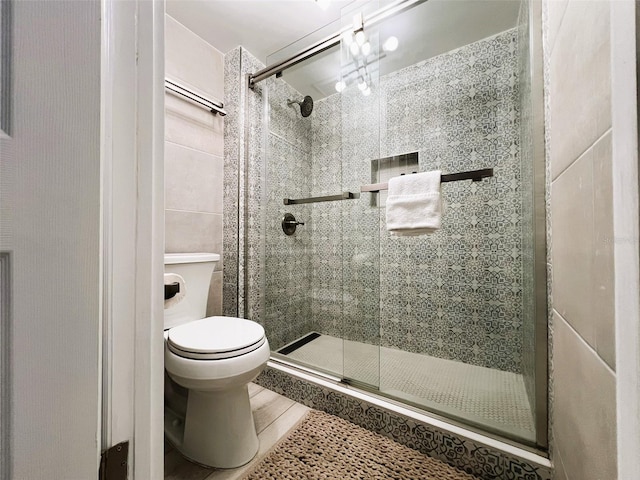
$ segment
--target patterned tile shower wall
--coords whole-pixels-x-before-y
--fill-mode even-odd
[[[239,169],[244,139],[242,133],[244,112],[241,101],[241,92],[242,86],[240,77],[241,55],[241,48],[236,48],[225,55],[224,64],[225,92],[224,90],[225,106],[229,114],[224,121],[224,167],[223,192],[223,314],[227,316],[239,316],[239,273],[238,269],[239,241],[239,208],[240,204],[239,189]]]
[[[267,161],[264,173],[265,197],[263,205],[265,216],[264,234],[265,256],[264,306],[265,322],[272,349],[277,349],[313,330],[311,311],[311,227],[312,222],[311,205],[283,205],[283,198],[305,198],[311,195],[311,119],[302,117],[297,104],[288,105],[289,100],[300,100],[302,95],[282,80],[272,77],[265,82],[268,94],[269,120]],[[303,222],[292,236],[286,236],[281,227],[281,221],[285,213],[292,213],[298,222]]]
[[[511,31],[467,46],[396,73],[387,78],[386,155],[418,150],[421,171],[438,170],[455,172],[493,167],[495,177],[480,183],[456,182],[443,185],[444,218],[441,230],[429,237],[392,238],[383,230],[381,237],[381,281],[381,298],[382,345],[389,346],[492,368],[520,373],[522,350],[522,200],[520,190],[520,162],[516,30]]]
[[[261,245],[262,225],[261,212],[264,145],[263,138],[263,89],[260,84],[253,90],[248,90],[247,75],[265,66],[240,46],[225,55],[225,105],[229,113],[225,121],[224,212],[223,235],[223,245],[225,260],[223,279],[223,311],[225,315],[246,317],[262,323],[262,305],[260,291],[262,283],[262,263],[263,251]]]
[[[310,205],[283,206],[283,198],[309,197],[311,165],[311,119],[301,118],[297,105],[288,106],[288,99],[299,99],[301,95],[282,80],[272,78],[258,85],[252,90],[248,88],[246,75],[265,67],[243,48],[239,47],[226,54],[225,63],[225,94],[229,113],[225,128],[225,207],[224,240],[225,244],[224,309],[225,315],[241,315],[264,324],[273,350],[277,349],[311,330],[311,306]],[[283,233],[280,222],[285,212],[290,212],[307,225],[299,227],[295,236],[288,237]],[[264,119],[266,97],[270,121]]]
[[[342,190],[358,191],[359,185],[371,182],[371,159],[418,151],[421,171],[440,169],[446,173],[494,167],[495,177],[477,184],[466,182],[443,184],[444,214],[442,230],[428,237],[396,238],[386,233],[384,212],[378,209],[379,202],[364,194],[358,201],[313,207],[313,318],[321,332],[400,349],[518,373],[522,372],[523,298],[522,238],[523,198],[521,181],[517,29],[512,30],[425,61],[383,77],[376,92],[380,99],[363,101],[361,96],[336,95],[318,102],[313,116],[312,179],[314,194],[330,194],[342,183]]]
[[[312,116],[303,120],[296,108],[285,105],[288,98],[302,96],[279,79],[273,79],[252,91],[246,88],[244,75],[262,66],[243,49],[227,55],[227,67],[237,73],[227,72],[227,104],[238,106],[242,118],[229,122],[227,140],[225,195],[239,191],[239,203],[225,202],[225,209],[239,209],[240,238],[236,250],[242,265],[246,260],[246,282],[242,270],[226,272],[232,258],[225,258],[225,313],[233,302],[233,278],[240,284],[239,309],[241,315],[245,282],[248,288],[246,317],[264,322],[263,313],[274,349],[310,330],[518,373],[522,372],[523,339],[523,200],[521,163],[517,28],[506,32],[425,61],[383,77],[370,101],[356,95],[336,95],[317,102]],[[371,160],[418,150],[421,171],[439,169],[450,173],[493,166],[496,176],[480,183],[458,182],[443,185],[444,213],[442,230],[428,237],[394,238],[386,233],[384,213],[369,193],[357,200],[286,208],[306,223],[293,238],[284,236],[279,227],[284,197],[331,194],[346,190],[357,191],[360,185],[371,181]],[[263,91],[269,91],[270,129],[266,137],[262,129]],[[225,242],[233,244],[233,211],[230,218],[225,214]],[[263,165],[265,143],[271,160]]]
[[[312,313],[314,322],[319,332],[375,345],[379,343],[380,283],[379,210],[369,204],[369,199],[363,196],[359,199],[313,205],[313,267],[312,276],[313,294]],[[370,160],[380,157],[379,125],[380,111],[379,90],[364,98],[358,89],[354,88],[317,102],[313,118],[313,167],[312,181],[314,195],[333,195],[346,191],[357,193],[361,184],[371,183]]]

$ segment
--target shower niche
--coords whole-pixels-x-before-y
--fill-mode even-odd
[[[371,160],[371,184],[386,183],[392,178],[398,176],[417,173],[419,171],[418,152],[410,152],[412,153],[402,154],[384,158]],[[385,191],[380,191],[378,196],[372,195],[370,198],[370,205],[373,207],[385,207],[385,203],[387,194]]]
[[[404,404],[538,449],[546,448],[546,371],[541,370],[546,354],[546,307],[541,300],[547,284],[537,262],[544,261],[544,225],[539,223],[544,187],[535,181],[544,165],[533,150],[534,129],[532,112],[528,2],[467,2],[464,13],[437,2],[410,2],[414,6],[371,26],[365,19],[380,7],[373,1],[362,12],[348,6],[341,19],[267,59],[267,64],[277,64],[334,31],[346,31],[335,45],[261,81],[256,88],[262,103],[254,108],[263,118],[260,136],[265,164],[254,172],[260,178],[260,284],[248,278],[248,285],[260,291],[260,316],[273,349],[272,360],[302,368]],[[363,185],[386,182],[396,176],[440,169],[443,174],[494,170],[480,182],[465,180],[442,184],[443,209],[442,228],[429,236],[391,237],[386,228],[384,191],[360,191]],[[279,221],[287,213],[305,222],[293,236],[284,235]],[[285,198],[311,200],[286,204]]]

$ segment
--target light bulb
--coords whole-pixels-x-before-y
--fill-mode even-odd
[[[335,84],[335,90],[340,93],[341,92],[346,88],[346,84],[344,81],[340,80]]]
[[[366,38],[363,30],[359,30],[355,35],[355,39],[359,46],[364,45]]]
[[[353,34],[351,31],[347,31],[342,34],[342,39],[344,43],[348,46],[350,46],[353,42],[354,41]]]
[[[331,0],[316,0],[316,1],[318,5],[321,9],[326,10],[329,6]]]
[[[354,57],[358,55],[360,50],[358,44],[355,42],[354,42],[349,46],[351,53]]]
[[[366,56],[371,52],[371,45],[367,40],[361,47],[362,54]]]
[[[358,88],[363,92],[368,89],[368,85],[367,85],[366,81],[362,80],[362,82],[358,84]]]
[[[365,96],[369,96],[371,94],[371,90],[370,87],[367,86],[363,91],[362,89],[362,94]]]
[[[385,42],[383,44],[383,50],[389,52],[395,51],[398,47],[399,43],[398,39],[394,36],[390,36],[392,37],[387,38]]]

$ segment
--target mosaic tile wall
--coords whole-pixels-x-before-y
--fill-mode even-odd
[[[552,472],[549,468],[539,465],[457,436],[451,433],[403,416],[394,412],[315,384],[304,381],[269,367],[256,379],[258,384],[308,406],[340,417],[375,432],[386,436],[402,444],[435,458],[484,480],[551,480]]]
[[[428,237],[396,238],[386,233],[384,212],[378,208],[377,194],[363,194],[359,200],[314,206],[313,253],[313,316],[321,332],[367,342],[519,373],[522,369],[523,301],[522,236],[523,200],[521,180],[517,33],[515,29],[417,64],[382,78],[374,94],[367,98],[346,92],[318,101],[313,117],[313,195],[359,190],[359,186],[371,182],[371,160],[418,150],[421,171],[440,169],[447,173],[493,167],[496,176],[481,183],[452,183],[442,186],[445,211],[442,230]],[[335,140],[341,131],[342,145]],[[344,318],[339,314],[344,305]]]

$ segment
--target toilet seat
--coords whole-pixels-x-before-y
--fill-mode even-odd
[[[231,317],[214,316],[190,322],[170,329],[167,336],[167,346],[172,353],[181,357],[197,360],[220,360],[238,357],[249,353],[261,347],[266,341],[264,329],[260,324],[249,320]]]

